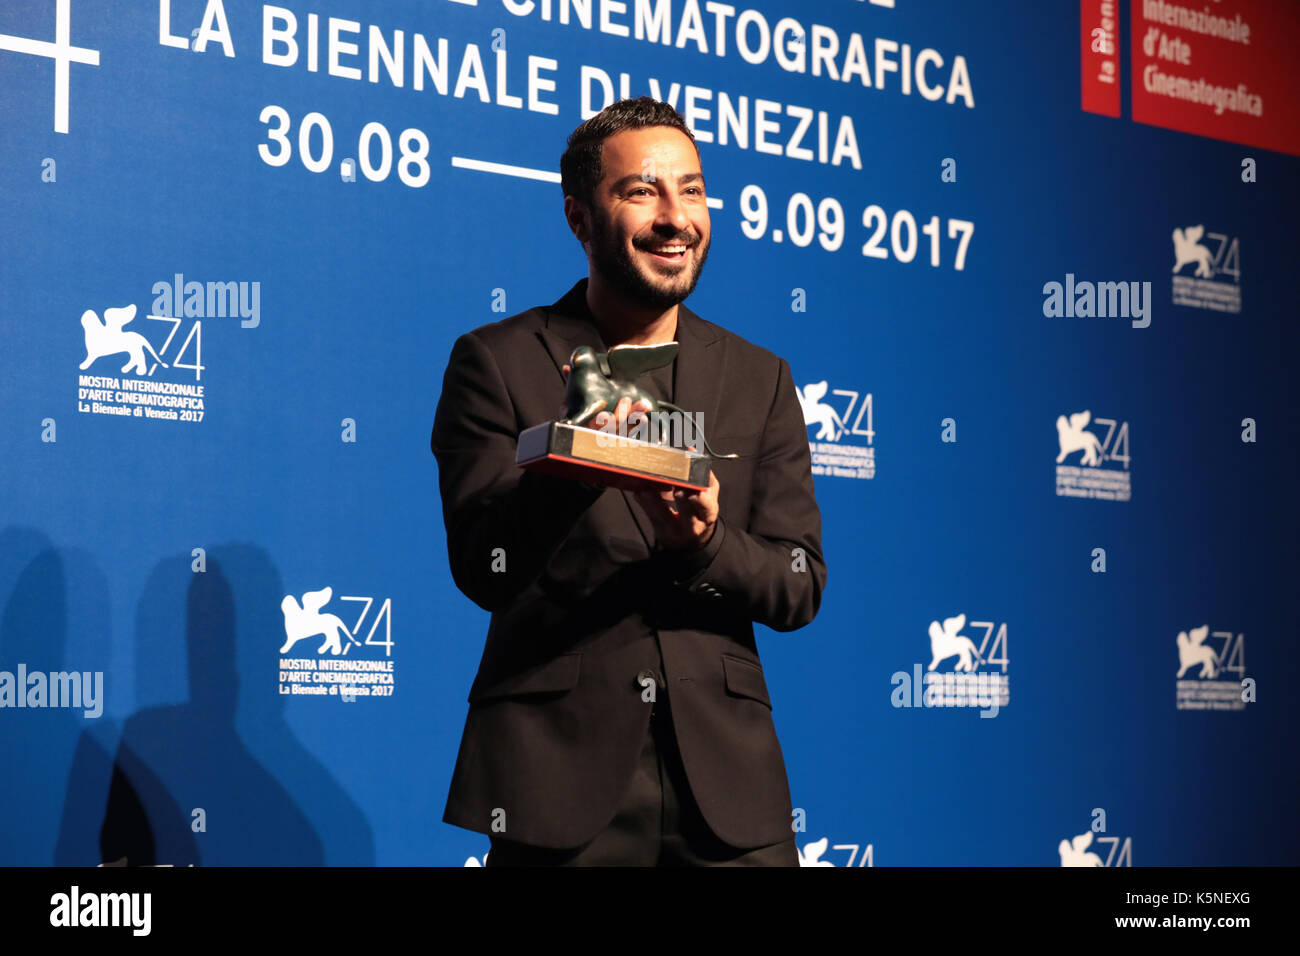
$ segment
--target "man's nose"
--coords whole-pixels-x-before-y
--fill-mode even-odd
[[[690,228],[690,219],[686,205],[677,194],[669,190],[661,195],[657,209],[656,226],[672,226],[678,233],[687,232]]]

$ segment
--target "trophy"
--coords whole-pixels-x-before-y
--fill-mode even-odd
[[[739,455],[715,455],[700,429],[700,439],[709,455],[667,444],[669,429],[661,429],[664,408],[677,416],[683,445],[688,443],[692,417],[677,405],[656,399],[634,382],[641,373],[670,364],[678,351],[677,341],[653,345],[619,345],[602,354],[587,346],[580,346],[570,355],[565,418],[524,429],[518,440],[516,462],[520,467],[594,484],[632,490],[674,487],[703,491],[709,487],[710,457],[734,458]],[[641,399],[651,407],[637,429],[649,428],[648,438],[619,435],[585,426],[603,411],[612,414],[624,396],[634,405]]]

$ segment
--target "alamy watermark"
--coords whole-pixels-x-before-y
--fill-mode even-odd
[[[703,414],[661,410],[649,413],[633,412],[621,421],[616,421],[614,416],[610,415],[603,428],[598,429],[596,440],[598,445],[604,447],[623,444],[627,441],[638,441],[684,449],[692,445],[700,446],[703,433]]]
[[[97,719],[103,714],[103,694],[104,676],[102,671],[89,672],[65,671],[54,672],[28,671],[26,664],[19,662],[15,672],[0,669],[0,708],[60,708],[83,709],[85,718]]]
[[[212,318],[239,317],[243,328],[256,328],[260,323],[260,281],[186,281],[183,274],[176,273],[172,281],[164,280],[154,283],[152,293],[156,296],[152,308],[152,315],[165,318]]]

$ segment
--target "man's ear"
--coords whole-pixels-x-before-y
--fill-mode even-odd
[[[590,212],[584,203],[572,195],[565,197],[565,205],[564,210],[567,223],[575,236],[585,248],[591,237]]]

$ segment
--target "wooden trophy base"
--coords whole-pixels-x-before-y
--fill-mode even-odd
[[[589,428],[550,422],[527,428],[519,435],[516,460],[518,465],[524,468],[588,483],[630,490],[676,487],[693,490],[705,490],[709,487],[710,465],[707,457],[699,453],[651,443]]]

